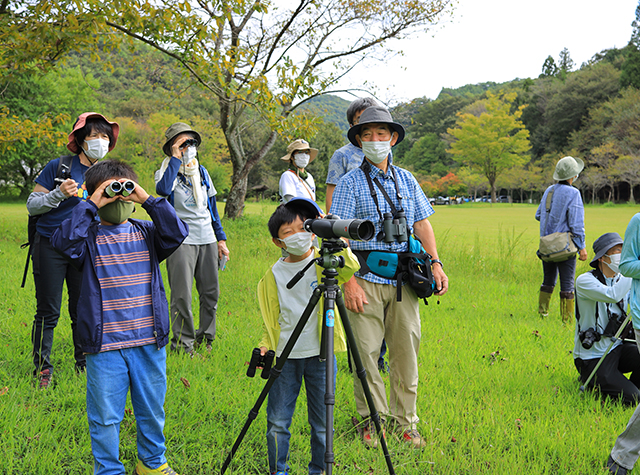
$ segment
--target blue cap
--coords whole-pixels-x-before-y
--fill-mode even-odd
[[[320,207],[312,200],[308,198],[298,197],[294,197],[283,205],[286,207],[298,210],[303,214],[311,218],[322,215],[324,214]]]

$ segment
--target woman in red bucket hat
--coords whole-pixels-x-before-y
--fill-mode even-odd
[[[37,217],[36,231],[31,251],[37,304],[32,330],[34,375],[38,376],[40,389],[46,389],[52,381],[53,367],[51,360],[51,350],[53,342],[53,333],[59,319],[63,285],[66,280],[68,293],[68,307],[73,331],[75,364],[76,371],[83,372],[86,364],[80,344],[76,337],[77,303],[81,282],[81,274],[53,249],[49,241],[51,235],[66,218],[70,217],[73,207],[81,201],[87,199],[84,178],[85,171],[114,148],[119,134],[119,125],[106,119],[103,115],[93,112],[86,112],[78,117],[68,138],[67,148],[74,154],[50,160],[36,179],[36,186],[27,201],[27,208],[31,217]]]

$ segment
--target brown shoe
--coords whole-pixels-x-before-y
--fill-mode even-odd
[[[401,440],[406,443],[410,443],[416,448],[422,448],[426,447],[427,443],[422,437],[416,429],[407,429],[402,433]]]
[[[49,388],[52,384],[52,375],[49,369],[44,369],[46,370],[41,371],[38,376],[39,382],[39,389],[44,390]]]

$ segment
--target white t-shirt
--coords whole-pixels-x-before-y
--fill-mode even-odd
[[[279,184],[279,193],[283,200],[286,200],[285,196],[309,198],[315,201],[315,195],[316,189],[314,180],[311,174],[307,172],[307,179],[303,180],[295,173],[290,170],[286,170],[281,176]]]
[[[287,289],[286,284],[315,257],[312,252],[309,257],[299,262],[293,263],[285,262],[283,257],[272,268],[276,283],[280,308],[279,323],[281,329],[276,354],[279,358],[310,299],[313,291],[318,285],[316,269],[313,267],[307,270],[301,280],[291,289]],[[320,354],[320,337],[318,327],[318,318],[319,304],[311,315],[290,354],[288,358],[295,359],[309,358]]]

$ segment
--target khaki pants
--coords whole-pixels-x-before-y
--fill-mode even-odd
[[[368,303],[364,307],[364,313],[356,313],[349,311],[348,315],[367,377],[368,382],[376,408],[383,418],[387,415],[394,419],[403,430],[416,428],[419,419],[417,415],[418,366],[417,362],[421,333],[421,326],[419,312],[419,301],[412,289],[405,285],[402,290],[402,302],[397,301],[397,290],[393,285],[371,283],[356,276],[357,283],[364,289]],[[385,386],[377,365],[382,339],[386,340],[389,353],[390,379],[390,399],[387,405]],[[354,388],[357,410],[361,417],[368,417],[370,413],[364,395],[360,381],[357,377],[354,366]]]

